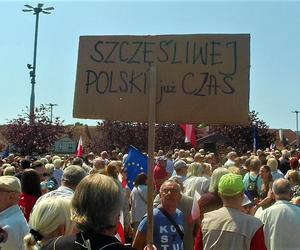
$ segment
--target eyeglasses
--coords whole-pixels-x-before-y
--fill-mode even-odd
[[[178,194],[181,192],[177,189],[165,189],[160,191],[164,194],[168,194],[169,192],[173,194]]]
[[[49,174],[47,173],[43,173],[42,176],[45,177],[49,176]]]

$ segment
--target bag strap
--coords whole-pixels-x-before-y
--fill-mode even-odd
[[[137,192],[139,196],[146,205],[147,205],[147,202],[140,192],[138,188],[137,187]]]
[[[169,220],[174,227],[176,228],[177,232],[182,240],[183,240],[184,234],[181,229],[180,229],[178,225],[174,219],[166,210],[161,207],[159,208],[158,208]]]

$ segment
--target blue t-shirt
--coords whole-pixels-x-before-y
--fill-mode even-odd
[[[153,236],[154,244],[158,250],[184,250],[183,241],[180,237],[176,229],[169,220],[158,208],[154,208],[153,213]],[[176,209],[176,214],[172,215],[173,219],[175,220],[182,232],[184,232],[183,226],[184,224],[184,215],[180,210]],[[139,225],[138,230],[139,231],[146,235],[147,229],[147,217],[144,217]]]

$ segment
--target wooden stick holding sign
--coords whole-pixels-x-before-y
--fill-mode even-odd
[[[147,180],[148,178],[147,208],[147,244],[153,244],[153,174],[154,158],[155,136],[155,132],[156,110],[156,87],[157,83],[156,66],[150,66],[150,73],[149,96],[149,102],[148,125],[148,175]]]

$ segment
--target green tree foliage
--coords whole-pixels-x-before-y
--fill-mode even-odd
[[[210,126],[210,131],[219,133],[232,139],[231,145],[239,152],[245,152],[249,150],[253,150],[254,126],[256,127],[258,144],[258,148],[264,149],[270,146],[274,142],[276,138],[275,133],[270,133],[269,128],[266,123],[258,118],[258,113],[252,110],[249,114],[249,120],[248,124],[242,125],[232,125],[214,126]]]
[[[147,151],[148,143],[148,127],[147,123],[128,122],[114,121],[102,121],[97,127],[99,133],[91,139],[91,143],[88,145],[89,150],[96,152],[100,152],[103,150],[112,150],[118,148],[123,152],[127,152],[128,146],[132,145],[141,150],[142,151]],[[191,146],[184,143],[184,134],[182,130],[179,125],[173,124],[156,124],[155,128],[156,138],[155,150],[162,149],[166,152],[171,149],[178,148],[190,148]]]
[[[15,151],[23,155],[41,154],[49,152],[49,151],[58,137],[64,133],[64,128],[61,121],[59,117],[54,118],[52,124],[51,123],[49,115],[50,113],[50,107],[43,105],[35,108],[35,113],[33,119],[31,119],[35,122],[30,123],[30,117],[28,109],[20,115],[16,119],[10,120],[2,133],[8,141],[14,147]]]

